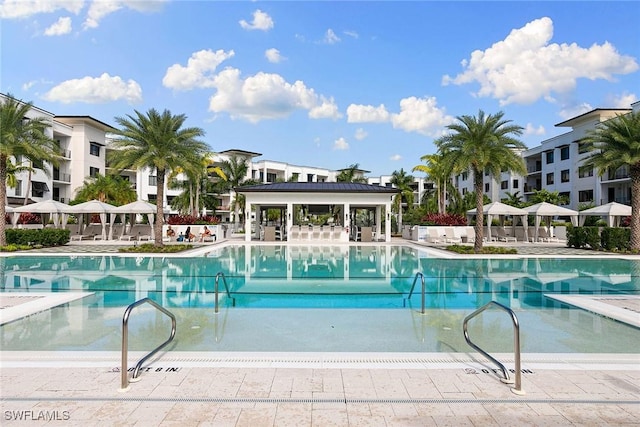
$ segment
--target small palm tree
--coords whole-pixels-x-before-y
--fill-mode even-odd
[[[229,159],[222,162],[221,168],[226,178],[221,184],[222,188],[232,194],[233,199],[231,202],[234,212],[234,229],[238,231],[240,217],[239,212],[244,210],[244,196],[235,192],[235,188],[246,185],[247,181],[246,177],[248,170],[248,166],[245,159],[237,156],[233,156]]]
[[[434,182],[435,182],[436,186],[438,205],[438,213],[443,214],[446,210],[446,202],[447,186],[450,181],[451,173],[443,159],[441,154],[429,154],[421,157],[420,160],[426,164],[422,165],[418,165],[413,168],[413,171],[418,171],[426,173],[428,178]]]
[[[408,209],[412,209],[414,202],[414,197],[413,190],[411,187],[414,181],[414,176],[408,175],[402,168],[398,171],[394,171],[389,182],[401,191],[393,197],[393,209],[398,215],[398,226],[400,230],[402,227],[402,202],[405,201]]]
[[[367,179],[363,176],[359,176],[360,169],[359,168],[359,164],[355,163],[340,171],[340,172],[336,177],[336,181],[339,182],[367,183]]]
[[[526,150],[526,145],[511,135],[522,135],[523,128],[513,124],[508,120],[503,119],[504,113],[500,112],[494,115],[486,115],[481,109],[477,117],[465,115],[457,117],[457,122],[446,127],[452,132],[434,141],[447,167],[455,173],[459,173],[470,169],[473,176],[477,211],[475,229],[476,236],[474,250],[477,254],[482,251],[484,219],[483,214],[483,175],[485,170],[495,177],[499,177],[502,171],[514,172],[523,176],[527,171],[523,160],[515,150]]]
[[[91,200],[96,200],[118,206],[133,202],[137,199],[136,193],[131,186],[129,181],[117,175],[106,175],[96,174],[96,176],[85,179],[82,186],[76,192],[76,197],[74,201],[78,203]]]
[[[177,168],[181,168],[188,173],[200,168],[200,159],[208,150],[208,146],[197,139],[205,135],[201,128],[193,127],[183,127],[186,118],[185,114],[173,115],[169,110],[165,110],[161,113],[154,109],[150,109],[146,114],[136,111],[134,115],[114,118],[121,128],[114,133],[121,138],[114,140],[113,145],[114,150],[110,151],[110,164],[116,171],[130,168],[139,169],[147,168],[156,172],[157,187],[156,216],[154,227],[155,246],[163,246],[162,232],[163,218],[164,187],[167,175]]]
[[[45,162],[56,165],[61,157],[56,141],[46,135],[46,130],[51,126],[43,117],[27,118],[34,104],[28,102],[23,102],[16,99],[8,94],[0,104],[0,242],[0,246],[6,246],[6,225],[4,219],[6,214],[7,180],[8,163],[19,157],[26,159],[30,163],[40,163]]]
[[[631,203],[632,211],[630,228],[631,234],[630,246],[632,250],[640,250],[640,110],[627,114],[618,116],[607,121],[599,123],[594,129],[589,130],[584,138],[579,141],[592,154],[585,160],[584,165],[595,167],[601,176],[609,170],[616,170],[622,167],[628,167],[631,181]]]

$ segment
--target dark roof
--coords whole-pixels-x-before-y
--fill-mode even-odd
[[[260,153],[248,151],[240,149],[230,149],[219,152],[219,154],[224,154],[233,156],[234,155],[244,156],[249,157],[255,157],[262,156],[262,154]]]
[[[284,182],[280,183],[261,184],[252,186],[239,187],[234,190],[240,193],[251,192],[305,192],[328,193],[398,193],[401,191],[396,188],[386,187],[361,183],[335,182]]]

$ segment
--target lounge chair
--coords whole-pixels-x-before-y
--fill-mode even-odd
[[[517,238],[512,236],[507,236],[505,231],[503,227],[498,227],[497,230],[497,237],[498,241],[507,242],[517,242]]]
[[[444,229],[441,227],[427,227],[427,236],[426,241],[429,243],[446,243],[445,234]]]
[[[445,242],[448,243],[462,243],[463,240],[462,237],[463,230],[459,227],[445,227],[444,232]]]
[[[549,232],[548,232],[546,227],[541,227],[539,228],[538,229],[538,241],[545,242],[559,242],[559,239],[555,237],[550,236]]]

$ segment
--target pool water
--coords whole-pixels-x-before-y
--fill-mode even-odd
[[[85,298],[0,326],[1,342],[3,350],[119,350],[122,316],[127,305],[148,296],[172,311],[178,319],[177,349],[199,351],[469,351],[462,335],[462,322],[465,316],[493,299],[513,309],[520,320],[523,352],[583,352],[640,353],[639,329],[550,299],[553,294],[610,295],[638,295],[640,288],[640,262],[620,259],[562,259],[556,258],[442,259],[410,246],[353,246],[317,247],[236,245],[219,248],[199,258],[94,256],[0,257],[1,292],[89,292]],[[512,351],[513,334],[509,315],[491,309],[470,324],[470,333],[504,351]],[[130,340],[133,348],[148,349],[165,336],[167,320],[155,310],[142,307],[130,319]],[[214,314],[214,286],[217,273],[223,273],[229,291],[219,279],[221,313]],[[426,315],[420,314],[422,284],[415,274],[424,274]],[[415,289],[410,299],[409,294],[415,281]]]

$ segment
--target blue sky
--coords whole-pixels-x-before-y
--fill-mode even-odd
[[[506,118],[527,129],[521,138],[529,147],[568,130],[553,125],[595,108],[627,108],[640,97],[640,1],[505,2],[461,1],[367,2],[172,1],[90,0],[1,0],[0,5],[1,58],[0,90],[59,115],[88,115],[115,126],[114,117],[154,108],[188,116],[186,125],[204,128],[206,141],[214,152],[234,148],[263,153],[261,158],[338,170],[356,162],[374,176],[416,166],[422,155],[435,153],[433,142],[457,116],[503,111]]]

